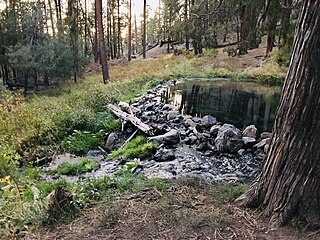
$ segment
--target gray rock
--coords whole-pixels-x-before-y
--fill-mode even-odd
[[[104,147],[106,150],[110,151],[114,150],[115,147],[118,139],[118,135],[115,133],[110,133],[108,137]]]
[[[266,147],[264,146],[270,143],[270,138],[266,138],[264,139],[263,139],[258,143],[253,146],[255,148],[261,148]]]
[[[174,106],[170,104],[165,104],[162,108],[162,110],[173,110],[174,108]]]
[[[216,137],[221,126],[222,125],[214,125],[210,128],[210,132],[211,136]]]
[[[178,117],[179,113],[175,111],[170,111],[167,115],[167,120],[172,120]]]
[[[130,105],[128,103],[124,102],[120,102],[119,101],[118,106],[121,110],[125,112],[130,113]]]
[[[193,127],[197,124],[191,119],[186,119],[185,123],[183,124],[187,127],[191,127],[189,126]]]
[[[187,137],[184,142],[186,143],[184,144],[190,145],[194,145],[192,144],[196,143],[197,139],[197,137],[193,135],[188,137]]]
[[[241,157],[242,156],[246,153],[246,150],[244,149],[240,149],[239,151],[238,149],[238,153]]]
[[[253,125],[249,125],[251,126],[246,127],[244,131],[243,132],[243,137],[256,138],[257,128]]]
[[[154,158],[155,156],[155,161],[160,162],[171,161],[175,159],[175,155],[173,151],[171,150],[164,149],[160,149],[155,155]]]
[[[265,132],[261,133],[261,139],[271,138],[272,134],[271,132]]]
[[[200,143],[196,148],[196,150],[201,151],[213,150],[212,149],[212,148],[210,144],[203,142],[204,143]]]
[[[242,139],[245,145],[252,145],[256,142],[255,138],[249,137],[242,137]]]
[[[216,148],[220,151],[225,151],[236,152],[243,147],[243,143],[241,131],[234,126],[229,124],[225,124],[219,129],[218,134],[215,140],[215,144]]]
[[[205,116],[201,119],[201,125],[206,128],[209,128],[215,124],[216,124],[217,121],[216,118],[213,117],[209,115]]]
[[[196,123],[200,123],[201,122],[201,118],[197,117],[192,117],[192,120]]]
[[[180,140],[179,133],[177,130],[173,130],[173,129],[168,132],[162,135],[151,137],[148,138],[148,140],[157,142],[170,145],[170,144],[174,144],[179,143]]]

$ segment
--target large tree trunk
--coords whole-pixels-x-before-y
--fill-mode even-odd
[[[96,0],[96,11],[98,27],[99,36],[100,54],[100,59],[102,67],[103,82],[105,83],[105,84],[109,82],[109,73],[107,61],[106,46],[105,48],[104,35],[103,21],[102,12],[102,0]]]
[[[144,0],[143,16],[143,57],[145,60],[146,56],[146,22],[147,21],[146,17],[147,19],[146,14],[146,0]]]
[[[132,0],[129,0],[129,22],[128,39],[128,61],[131,61],[132,44]]]
[[[295,34],[293,53],[276,118],[269,150],[261,173],[247,192],[235,201],[240,205],[250,207],[260,207],[266,217],[270,218],[270,222],[276,226],[285,224],[293,218],[297,217],[311,223],[319,223],[320,217],[320,153],[319,149],[320,143],[320,70],[318,64],[320,60],[320,1],[312,0],[306,0],[303,4]]]

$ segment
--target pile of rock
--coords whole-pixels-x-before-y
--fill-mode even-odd
[[[241,176],[253,177],[258,173],[270,140],[271,134],[266,132],[258,135],[257,128],[253,125],[246,127],[243,131],[230,124],[224,124],[220,122],[213,116],[205,116],[201,118],[180,114],[174,106],[160,102],[158,96],[162,89],[174,83],[169,83],[149,91],[135,103],[131,105],[135,110],[135,114],[143,123],[147,124],[153,128],[155,136],[148,137],[148,140],[157,142],[161,144],[159,149],[153,157],[141,161],[141,171],[150,176],[168,176],[173,177],[187,173],[194,173],[201,175],[210,172],[212,178],[220,177],[224,174],[235,174]],[[109,135],[107,143],[106,149],[112,150],[114,141],[115,133]],[[191,168],[189,172],[191,165],[199,167]]]

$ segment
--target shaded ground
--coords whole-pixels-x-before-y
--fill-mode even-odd
[[[53,230],[45,229],[29,232],[24,239],[70,239],[74,240],[87,239],[246,239],[275,240],[281,239],[285,240],[296,239],[320,239],[320,234],[292,228],[268,229],[266,223],[254,212],[240,209],[232,205],[231,201],[244,190],[243,186],[232,188],[228,185],[205,182],[194,178],[185,178],[172,184],[165,191],[161,192],[151,189],[147,189],[138,193],[127,193],[120,195],[112,194],[105,201],[101,202],[95,207],[83,211],[82,216],[70,224],[60,226]]]

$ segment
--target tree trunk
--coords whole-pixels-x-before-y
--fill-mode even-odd
[[[189,32],[188,28],[189,30],[188,23],[188,0],[185,0],[184,3],[184,18],[185,24],[184,28],[185,34],[185,42],[186,50],[189,51]]]
[[[270,223],[275,226],[280,226],[287,223],[295,217],[305,220],[310,223],[319,223],[320,217],[320,153],[319,149],[320,143],[320,83],[319,79],[320,71],[318,64],[320,60],[320,2],[315,0],[304,1],[296,29],[292,56],[274,126],[269,150],[261,173],[247,192],[235,201],[240,205],[250,207],[260,207],[264,215],[270,219]]]
[[[138,54],[138,45],[139,47],[138,40],[139,42],[138,37],[138,29],[137,24],[136,15],[134,15],[135,27],[135,54]]]
[[[147,22],[146,15],[146,0],[144,0],[143,16],[143,20],[144,18],[143,23],[143,57],[145,60],[146,56],[146,20]]]
[[[48,0],[49,9],[50,19],[51,25],[51,29],[53,36],[54,39],[55,37],[55,30],[54,23],[53,12],[51,2],[51,0]]]
[[[93,48],[94,62],[97,63],[98,63],[99,59],[99,55],[98,50],[99,49],[98,44],[98,24],[97,15],[96,13],[94,16],[94,20],[95,26],[94,24],[95,29],[94,40]],[[97,10],[95,5],[95,12],[97,13]]]
[[[102,67],[103,82],[105,83],[105,84],[109,82],[109,73],[107,61],[106,46],[105,48],[104,35],[103,21],[102,12],[102,0],[97,0],[95,1],[96,7],[96,11],[98,27],[99,36],[100,54],[100,59]]]
[[[128,61],[131,61],[132,44],[132,0],[129,0],[129,22],[128,39]]]

